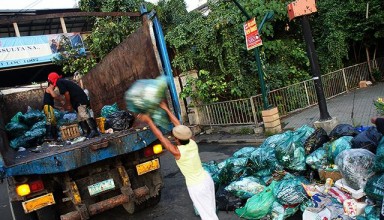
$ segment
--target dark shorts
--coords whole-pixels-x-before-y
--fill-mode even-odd
[[[383,134],[384,134],[384,118],[377,118],[375,123],[378,131]]]

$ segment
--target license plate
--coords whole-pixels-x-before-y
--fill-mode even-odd
[[[138,175],[142,175],[149,172],[160,168],[160,165],[159,160],[157,157],[156,159],[149,161],[136,165],[136,167]]]
[[[45,207],[51,205],[55,204],[55,201],[52,193],[50,193],[33,199],[22,202],[23,210],[24,208],[25,213],[29,213]]]
[[[101,182],[96,183],[92,185],[88,186],[88,190],[91,197],[92,196],[108,190],[116,188],[115,187],[115,185],[113,179],[109,179]]]

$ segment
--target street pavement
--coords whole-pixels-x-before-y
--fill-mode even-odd
[[[379,116],[373,103],[373,101],[380,97],[384,97],[384,83],[378,83],[376,84],[365,88],[357,89],[333,98],[327,100],[327,105],[328,111],[331,117],[336,117],[339,124],[349,124],[355,126],[372,126],[370,120],[372,117]],[[209,134],[202,132],[195,136],[196,142],[207,143],[250,143],[261,144],[265,138],[263,135],[249,134],[231,134],[223,132],[213,132]],[[306,124],[312,127],[314,122],[319,120],[320,114],[318,105],[316,105],[297,112],[281,119],[281,122],[283,130],[296,129]]]

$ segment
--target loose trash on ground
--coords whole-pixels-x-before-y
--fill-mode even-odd
[[[259,147],[253,146],[248,146],[238,150],[232,156],[221,162],[211,161],[203,164],[204,169],[208,171],[212,176],[217,189],[222,189],[241,200],[230,199],[237,202],[235,212],[240,217],[246,219],[265,219],[284,220],[301,210],[303,220],[317,219],[379,219],[380,209],[384,199],[384,141],[382,135],[378,135],[373,127],[356,128],[347,124],[342,124],[335,127],[328,136],[324,130],[304,126],[294,131],[288,131],[268,137]],[[222,196],[220,201],[221,207],[224,201]],[[231,208],[235,207],[232,201]],[[226,203],[230,203],[227,198]]]

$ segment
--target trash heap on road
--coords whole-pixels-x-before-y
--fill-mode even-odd
[[[305,125],[294,131],[289,131],[269,137],[258,147],[245,147],[235,152],[233,156],[219,163],[212,161],[203,164],[204,168],[212,175],[217,190],[216,195],[218,210],[234,211],[239,217],[247,219],[271,219],[280,220],[288,218],[300,210],[302,214],[302,219],[380,219],[380,212],[383,204],[384,188],[384,139],[374,126],[356,128],[347,124],[339,124],[328,134],[321,128],[315,129]]]

